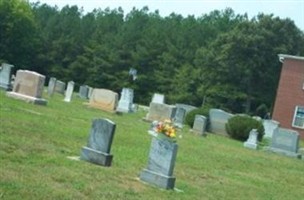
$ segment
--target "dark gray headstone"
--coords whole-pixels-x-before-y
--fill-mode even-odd
[[[89,87],[86,85],[81,85],[79,89],[79,97],[83,99],[88,99]]]
[[[193,126],[192,131],[202,136],[206,136],[205,131],[207,122],[207,118],[205,116],[199,115],[195,115],[195,118]]]
[[[12,88],[11,79],[11,68],[15,67],[14,66],[6,63],[2,63],[2,65],[0,67],[0,89],[9,90],[13,89]]]
[[[64,95],[66,87],[66,84],[63,82],[59,80],[57,80],[55,86],[55,92],[59,93]]]
[[[186,110],[184,108],[178,107],[177,106],[175,115],[174,120],[174,125],[178,127],[178,128],[182,128],[183,126],[183,122],[186,114]]]
[[[81,159],[97,164],[105,166],[110,166],[112,161],[113,156],[111,154],[110,156],[110,151],[115,131],[116,125],[111,121],[107,119],[95,119],[92,124],[92,126],[87,146],[82,148]]]
[[[56,78],[55,77],[51,77],[49,80],[48,86],[48,90],[47,91],[49,96],[52,96],[55,90],[56,80]]]
[[[299,147],[299,133],[296,131],[288,129],[281,128],[277,128],[274,132],[272,138],[270,148],[269,146],[268,150],[286,155],[287,156],[301,158],[301,154],[298,153]]]
[[[163,140],[153,137],[151,145],[150,150],[147,168],[141,172],[140,179],[145,182],[152,184],[165,189],[173,189],[174,187],[176,178],[173,175],[174,167],[177,154],[178,146],[176,143],[171,142],[167,140]]]
[[[249,136],[246,142],[244,142],[244,147],[250,148],[253,149],[257,149],[257,140],[258,134],[257,129],[252,129],[249,134]]]

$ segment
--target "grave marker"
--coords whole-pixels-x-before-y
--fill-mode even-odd
[[[274,132],[272,138],[270,147],[266,148],[268,150],[288,156],[292,157],[301,158],[301,154],[299,152],[298,154],[299,146],[299,133],[296,131],[288,129],[281,128],[277,128]]]
[[[30,103],[42,105],[46,105],[47,101],[44,99],[42,99],[42,95],[44,87],[45,78],[46,77],[36,72],[25,70],[18,70],[16,74],[16,77],[14,82],[13,91],[11,92],[6,92],[7,96],[14,98],[23,100]]]
[[[164,104],[165,99],[163,98],[165,98],[163,94],[155,93],[152,98],[152,102],[155,103]]]
[[[74,86],[75,83],[73,81],[69,81],[68,84],[67,89],[65,93],[65,96],[64,101],[66,102],[70,102],[73,94]]]
[[[265,133],[264,137],[268,138],[272,138],[274,130],[278,128],[279,126],[279,122],[272,120],[263,120],[263,124],[265,132]]]
[[[229,134],[227,134],[225,126],[229,119],[235,115],[233,115],[231,114],[219,109],[211,109],[209,110],[210,128],[211,132],[224,135],[226,136]]]
[[[80,158],[89,162],[104,166],[111,166],[113,155],[110,154],[111,147],[114,136],[116,125],[111,121],[107,119],[95,119],[93,121],[89,137],[87,146],[83,146]]]
[[[86,85],[81,85],[79,89],[79,97],[82,99],[88,99],[89,87]]]
[[[150,104],[149,113],[148,111],[146,118],[143,120],[150,121],[162,121],[168,119],[172,119],[174,116],[176,111],[176,107],[171,105],[155,103],[151,102]]]
[[[115,112],[117,106],[118,100],[118,94],[110,90],[104,89],[99,89],[95,88],[92,93],[89,103],[87,105],[90,107],[97,108],[106,111],[111,112]]]
[[[244,147],[250,148],[253,149],[257,149],[257,140],[258,134],[257,129],[252,129],[249,134],[249,136],[246,142],[244,142]]]
[[[118,112],[122,112],[126,113],[133,112],[133,103],[134,93],[133,89],[127,88],[123,88],[121,94],[120,101],[119,99],[117,110]]]
[[[207,118],[205,116],[201,115],[195,115],[195,118],[192,130],[195,134],[196,133],[201,136],[207,136],[207,134],[205,132],[206,127],[207,123]]]
[[[52,96],[55,90],[56,80],[56,78],[52,77],[49,79],[48,88],[47,92],[48,90],[48,95],[51,96]]]
[[[140,180],[157,186],[166,189],[174,189],[175,182],[176,178],[173,175],[174,168],[177,154],[178,146],[176,143],[171,142],[167,140],[163,140],[153,137],[152,140],[149,155],[148,162],[148,166],[141,172],[140,176]]]
[[[6,63],[2,63],[0,67],[0,89],[9,90],[13,89],[12,88],[11,79],[11,74],[12,76],[11,69],[15,66]]]

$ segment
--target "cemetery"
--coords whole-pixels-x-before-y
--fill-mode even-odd
[[[221,10],[218,4],[213,11],[185,16],[174,11],[165,17],[160,10],[149,10],[150,2],[141,8],[134,7],[129,12],[120,7],[95,8],[91,13],[79,4],[62,7],[32,0],[0,0],[1,31],[0,47],[0,200],[36,199],[51,200],[55,199],[147,200],[161,199],[184,200],[241,200],[246,199],[273,200],[295,200],[304,198],[304,66],[303,29],[299,28],[292,18],[281,18],[273,13],[260,13],[256,16],[234,12],[229,6]],[[175,4],[166,6],[173,9],[185,0]],[[91,3],[98,5],[99,1],[85,2],[87,7]],[[200,0],[189,4],[203,5]],[[282,7],[276,2],[270,2],[277,8]],[[112,1],[116,5],[124,3]],[[288,1],[288,9],[292,3]]]
[[[222,136],[221,128],[218,134],[209,132],[206,128],[206,116],[196,115],[193,128],[185,124],[181,127],[176,126],[176,141],[172,142],[147,134],[152,123],[142,120],[148,116],[173,116],[177,106],[151,102],[148,111],[140,105],[136,112],[121,115],[83,105],[87,100],[74,93],[68,104],[63,100],[67,98],[59,93],[53,93],[51,97],[47,86],[42,95],[48,103],[46,106],[38,106],[7,96],[4,90],[0,91],[0,112],[1,122],[0,127],[1,173],[1,185],[0,194],[4,197],[13,197],[17,198],[22,195],[26,199],[36,196],[46,199],[62,198],[69,199],[155,199],[195,199],[199,197],[203,199],[243,199],[250,196],[260,199],[291,199],[300,199],[304,194],[300,188],[304,185],[303,174],[303,168],[304,160],[298,159],[301,154],[297,149],[303,149],[304,145],[298,136],[289,139],[284,132],[277,136],[277,128],[272,135],[275,140],[265,145],[257,141],[256,130],[252,130],[248,139],[245,143]],[[290,179],[289,184],[281,184],[280,179]],[[74,85],[69,82],[67,90]],[[60,185],[62,189],[51,189],[56,187]],[[222,128],[222,120],[217,125]],[[74,156],[78,159],[67,159]],[[129,108],[129,103],[127,103],[125,108]],[[163,106],[168,109],[158,109]],[[183,115],[186,109],[181,109]],[[222,118],[227,118],[224,112]],[[48,191],[48,197],[43,196]],[[223,112],[215,110],[218,114]],[[160,121],[164,118],[156,118]],[[178,122],[183,123],[180,118]],[[39,190],[44,191],[42,195]],[[216,122],[213,127],[217,127]],[[292,171],[288,170],[292,166]]]

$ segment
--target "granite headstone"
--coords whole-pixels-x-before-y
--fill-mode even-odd
[[[301,158],[301,154],[298,152],[299,148],[299,133],[296,131],[290,129],[280,128],[276,128],[274,132],[271,140],[271,144],[269,148],[265,148],[268,150],[288,156],[292,157]]]
[[[152,140],[149,155],[148,162],[148,166],[141,172],[140,176],[140,180],[157,186],[161,188],[168,189],[174,189],[175,182],[176,178],[173,175],[177,153],[178,147],[176,143],[171,142],[167,140],[163,140],[153,137]]]
[[[113,155],[110,154],[111,147],[114,136],[116,126],[114,122],[113,122],[108,119],[95,119],[93,121],[89,137],[87,146],[83,146],[80,158],[89,162],[104,166],[111,166]]]
[[[207,118],[205,116],[201,115],[195,115],[195,118],[192,130],[195,134],[196,133],[201,136],[207,136],[207,134],[205,132],[206,127],[207,123]]]
[[[219,109],[210,109],[209,112],[210,127],[210,131],[217,134],[221,134],[226,136],[229,134],[227,134],[225,126],[229,119],[235,115],[231,114]]]
[[[49,80],[48,86],[48,90],[47,91],[49,96],[52,96],[55,90],[56,80],[56,78],[55,77],[51,77]]]

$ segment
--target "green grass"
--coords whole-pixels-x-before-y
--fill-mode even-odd
[[[175,187],[183,192],[164,190],[141,182],[137,179],[142,169],[146,167],[151,138],[147,133],[150,124],[140,120],[147,114],[141,110],[137,113],[117,115],[86,107],[80,99],[75,94],[71,103],[63,102],[63,96],[57,94],[51,98],[45,96],[48,101],[48,106],[39,106],[26,103],[22,101],[6,97],[4,91],[0,91],[0,199],[98,199],[190,199],[266,199],[280,199],[285,200],[304,199],[304,161],[282,156],[260,150],[256,151],[244,148],[243,143],[227,138],[211,134],[205,138],[190,134],[188,126],[181,131],[183,137],[178,139],[179,148],[174,173],[176,180]],[[117,125],[111,152],[114,156],[112,167],[103,167],[83,161],[68,160],[68,156],[79,156],[82,146],[86,145],[92,121],[96,118],[107,118],[114,121]],[[300,146],[304,146],[302,141]]]

